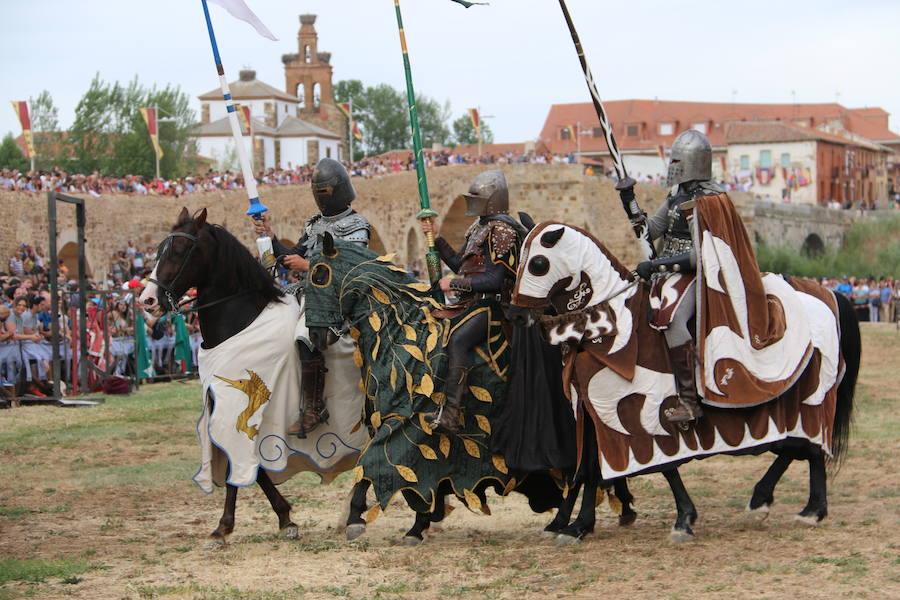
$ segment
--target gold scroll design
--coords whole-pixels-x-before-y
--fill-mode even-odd
[[[258,435],[259,430],[257,426],[248,425],[249,419],[270,400],[271,394],[264,381],[253,371],[248,369],[249,379],[232,380],[216,375],[216,378],[229,384],[229,387],[236,389],[247,395],[248,399],[248,405],[238,416],[235,426],[236,430],[245,433],[251,441]]]

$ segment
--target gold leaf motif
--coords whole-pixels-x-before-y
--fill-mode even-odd
[[[390,374],[390,386],[392,390],[396,389],[397,377],[397,372],[396,368],[394,364],[392,364]]]
[[[357,386],[360,392],[364,394],[366,393],[366,389],[364,384],[361,378],[358,382]]]
[[[475,415],[476,422],[479,428],[486,433],[491,434],[491,428],[490,423],[487,417],[483,415]]]
[[[602,505],[606,498],[605,494],[601,492],[601,493],[596,494],[595,501],[595,508],[599,508]]]
[[[376,504],[367,511],[365,519],[366,523],[370,524],[375,521],[381,513],[380,505]]]
[[[484,388],[477,386],[469,386],[469,390],[477,400],[488,403],[492,402],[492,398],[489,392]]]
[[[368,321],[372,329],[377,332],[381,329],[381,321],[380,317],[377,312],[372,312],[368,317]]]
[[[363,424],[363,420],[359,420],[354,426],[351,430],[350,433],[354,433],[360,429]]]
[[[446,395],[442,392],[434,392],[431,396],[433,402],[438,405],[443,405],[446,401]]]
[[[380,412],[376,411],[370,416],[370,421],[373,427],[378,428],[381,426],[382,420]]]
[[[473,441],[469,439],[463,439],[464,446],[468,454],[475,458],[480,458],[480,450],[477,444]]]
[[[617,515],[621,515],[623,511],[623,506],[621,501],[614,494],[610,492],[608,496],[609,505],[611,510]]]
[[[447,435],[441,434],[439,440],[439,448],[441,452],[445,458],[449,456],[451,443],[449,438]]]
[[[503,457],[498,455],[492,455],[492,462],[495,468],[500,472],[504,474],[508,474],[508,468]]]
[[[396,253],[392,253],[383,255],[376,257],[375,261],[390,263],[394,262],[396,258]]]
[[[407,392],[411,395],[413,392],[413,381],[412,376],[409,372],[404,370],[406,387]]]
[[[435,327],[430,327],[431,331],[427,337],[426,342],[426,353],[429,354],[433,351],[437,344],[439,336]]]
[[[385,292],[380,289],[375,287],[371,287],[372,296],[373,295],[377,301],[383,304],[390,304],[391,302],[388,296]]]
[[[404,333],[407,340],[414,342],[417,340],[417,336],[416,332],[413,327],[407,324],[403,324]]]
[[[410,283],[412,284],[407,284],[407,288],[408,287],[417,291],[423,292],[427,292],[431,290],[431,285],[427,283]]]
[[[408,273],[407,269],[405,269],[402,267],[395,265],[388,265],[387,268],[393,271],[404,273]]]
[[[354,363],[357,367],[362,367],[363,361],[362,355],[360,350],[357,346],[354,350],[353,357]]]
[[[570,491],[570,488],[568,482],[566,482],[564,487],[562,491],[562,494],[563,498],[567,498]]]
[[[482,504],[480,499],[475,493],[468,489],[464,489],[464,497],[468,508],[473,511],[482,509]]]
[[[515,488],[517,484],[517,480],[514,477],[509,480],[504,489],[502,495],[507,495],[512,492]]]
[[[395,465],[395,467],[402,478],[407,481],[414,483],[418,482],[418,479],[414,471],[410,468],[406,466],[400,465]]]
[[[423,376],[418,386],[416,391],[421,394],[430,397],[434,390],[434,384],[432,379],[430,375],[426,373]]]
[[[378,352],[380,348],[380,341],[381,341],[380,337],[377,337],[376,340],[375,344],[372,350],[371,354],[373,361],[377,360],[377,358]]]
[[[425,413],[419,413],[419,422],[421,427],[426,434],[432,435],[433,431],[432,427],[429,423]]]
[[[403,344],[402,347],[404,350],[419,361],[424,363],[424,358],[421,350],[419,347],[407,344]]]
[[[360,332],[358,328],[354,327],[349,328],[349,333],[352,339],[357,340],[358,340],[360,336]]]
[[[426,459],[433,460],[437,460],[437,455],[434,450],[430,447],[424,444],[419,444],[418,447],[421,453]]]
[[[363,478],[364,474],[364,470],[361,465],[357,465],[353,470],[354,480],[356,483],[360,482]]]

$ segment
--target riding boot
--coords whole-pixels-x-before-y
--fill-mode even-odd
[[[289,434],[296,435],[300,438],[306,438],[307,434],[313,431],[320,423],[327,422],[330,415],[325,403],[324,395],[325,375],[328,370],[325,365],[325,359],[319,352],[312,357],[301,361],[301,409],[299,417],[288,429]]]
[[[667,418],[670,422],[677,423],[692,421],[701,417],[703,413],[699,400],[699,396],[697,392],[695,378],[695,359],[694,346],[691,341],[683,345],[669,349],[669,354],[678,389],[679,405],[672,409],[668,409],[665,413]]]
[[[462,429],[463,421],[460,408],[463,396],[466,391],[469,371],[468,367],[453,366],[448,369],[445,391],[445,401],[438,411],[428,414],[427,419],[433,428],[446,433],[457,433]]]

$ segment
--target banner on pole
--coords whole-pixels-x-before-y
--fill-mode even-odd
[[[233,16],[250,24],[262,36],[274,41],[278,41],[278,39],[260,20],[250,9],[243,0],[208,0],[224,8]]]
[[[353,137],[359,141],[362,141],[363,137],[362,133],[359,127],[357,122],[353,121],[352,126]]]
[[[236,106],[238,109],[238,115],[244,127],[247,131],[247,135],[252,135],[251,114],[251,109],[249,105],[245,105],[237,104]]]
[[[468,111],[472,125],[475,131],[476,135],[480,137],[480,118],[479,113],[477,108],[469,108]]]
[[[348,120],[352,118],[351,105],[348,101],[344,103],[338,103],[338,107],[344,116]]]
[[[141,114],[146,123],[153,147],[156,153],[157,158],[160,159],[163,157],[163,152],[159,143],[157,123],[156,108],[139,108]]]
[[[27,101],[12,101],[12,104],[21,125],[26,148],[26,158],[31,158],[36,156],[33,142],[33,138]]]

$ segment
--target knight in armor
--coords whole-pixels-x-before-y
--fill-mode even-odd
[[[341,163],[331,158],[322,158],[316,166],[311,181],[313,195],[320,212],[306,222],[303,235],[294,247],[288,248],[279,242],[273,233],[265,212],[262,220],[253,222],[257,234],[266,234],[271,238],[275,255],[284,267],[301,272],[301,280],[295,291],[300,295],[306,280],[305,274],[309,269],[309,260],[321,251],[322,236],[328,231],[333,237],[355,242],[367,248],[370,228],[368,221],[350,206],[356,195],[348,173]],[[304,437],[329,418],[324,392],[325,376],[327,370],[324,357],[308,339],[301,339],[297,342],[301,363],[301,405],[299,418],[288,428],[288,433]]]
[[[712,180],[712,154],[710,142],[705,135],[695,130],[689,130],[679,134],[672,145],[666,183],[671,187],[671,191],[657,213],[648,219],[649,236],[653,240],[662,239],[658,246],[658,258],[639,263],[635,271],[644,280],[652,281],[652,294],[660,295],[665,279],[678,272],[692,277],[691,284],[682,290],[670,322],[654,324],[663,329],[678,389],[679,405],[665,414],[670,422],[685,422],[697,419],[703,415],[695,379],[695,363],[696,359],[694,339],[688,325],[696,310],[696,284],[693,279],[697,263],[691,224],[694,206],[697,200],[705,196],[723,194],[724,190]],[[621,200],[630,218],[634,220],[639,211],[635,209],[634,180],[627,178],[617,184]]]
[[[509,203],[507,182],[502,170],[491,170],[480,174],[474,179],[465,197],[467,204],[466,215],[478,217],[466,232],[464,248],[459,253],[442,237],[436,237],[435,245],[443,261],[457,275],[442,278],[439,282],[441,290],[457,295],[455,306],[462,311],[447,341],[448,367],[445,390],[445,402],[439,411],[428,416],[434,427],[450,433],[457,433],[463,426],[461,408],[462,400],[466,392],[468,376],[476,346],[485,342],[489,326],[490,310],[478,310],[488,304],[507,304],[515,282],[519,247],[525,233],[525,229],[508,214]],[[433,225],[425,224],[425,231],[435,231]]]

